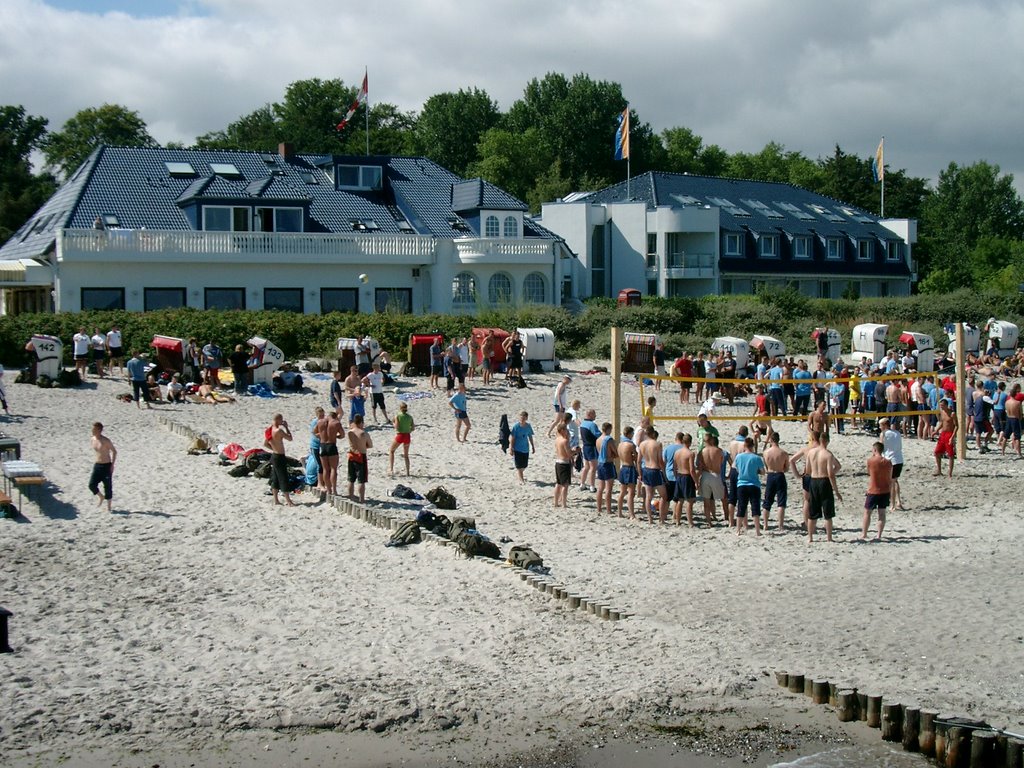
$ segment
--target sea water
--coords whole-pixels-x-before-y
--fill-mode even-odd
[[[786,761],[772,763],[769,768],[921,768],[930,764],[922,755],[905,752],[895,745],[881,744],[872,746],[839,746],[825,749],[817,753]]]

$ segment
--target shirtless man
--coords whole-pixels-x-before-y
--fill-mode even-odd
[[[760,439],[763,438],[767,441],[773,433],[771,421],[770,406],[763,387],[759,387],[759,391],[755,398],[755,404],[750,425],[755,447],[755,451],[759,450],[760,443]]]
[[[729,506],[729,523],[731,528],[735,520],[735,514],[737,502],[737,492],[738,472],[735,466],[736,457],[744,451],[745,442],[748,437],[749,432],[746,426],[739,426],[737,433],[729,443],[726,455],[726,460],[729,467],[726,486]]]
[[[763,455],[766,473],[766,480],[764,496],[762,504],[763,518],[763,527],[767,533],[771,506],[776,503],[778,510],[776,532],[782,532],[784,525],[785,512],[787,504],[788,490],[786,478],[786,473],[790,462],[788,453],[779,446],[779,433],[772,433],[768,439],[768,446]]]
[[[362,377],[359,375],[357,367],[354,365],[350,367],[350,373],[343,383],[345,392],[349,399],[350,405],[349,423],[353,422],[356,415],[365,416],[365,395],[362,383]]]
[[[284,441],[289,441],[293,439],[288,425],[280,412],[273,416],[272,424],[269,430],[269,436],[264,442],[264,448],[271,452],[271,487],[273,491],[273,504],[280,505],[279,492],[283,493],[285,501],[288,506],[295,506],[290,494],[290,483],[288,475]]]
[[[823,433],[819,440],[819,446],[807,454],[806,465],[811,476],[810,483],[810,506],[808,520],[808,543],[813,543],[817,520],[824,517],[827,541],[832,542],[833,519],[835,515],[835,500],[842,502],[842,497],[837,487],[836,473],[841,469],[841,465],[829,449],[829,436]]]
[[[659,516],[659,522],[663,524],[667,516],[667,493],[665,481],[665,474],[664,447],[658,439],[658,432],[651,426],[647,438],[639,448],[639,454],[642,460],[642,467],[643,501],[649,524],[654,522],[652,514],[656,503]],[[653,499],[656,491],[658,495],[658,502]]]
[[[322,462],[326,493],[331,496],[337,496],[337,482],[339,459],[338,439],[343,436],[344,430],[336,411],[330,411],[317,422],[316,429],[320,441],[319,454]]]
[[[1002,435],[1000,436],[999,443],[1002,453],[1005,454],[1006,443],[1010,442],[1012,450],[1020,457],[1021,453],[1021,425],[1022,403],[1016,397],[1021,391],[1020,383],[1015,383],[1011,389],[1005,403],[1005,423]]]
[[[492,361],[494,350],[494,334],[493,330],[489,330],[480,345],[483,385],[489,385],[492,375]]]
[[[112,476],[117,455],[117,451],[111,440],[103,434],[103,423],[95,422],[92,427],[91,434],[91,446],[95,454],[95,459],[88,487],[91,493],[98,498],[98,506],[102,506],[105,499],[108,512],[112,512]],[[99,490],[101,483],[103,487],[102,495]]]
[[[349,498],[354,500],[354,486],[358,484],[359,495],[358,500],[362,503],[365,499],[365,486],[368,476],[367,452],[373,445],[371,438],[363,429],[363,418],[360,414],[355,416],[347,434],[349,445],[347,469],[348,473],[348,481],[347,494]]]
[[[198,387],[197,396],[200,400],[213,404],[225,403],[229,402],[233,403],[237,401],[231,396],[217,391],[209,384],[205,382]]]
[[[557,426],[555,444],[555,484],[553,502],[555,508],[561,507],[566,508],[569,485],[571,484],[573,455],[569,443],[569,431],[564,423]]]
[[[809,454],[819,446],[820,433],[812,431],[809,435],[809,443],[800,449],[790,457],[790,467],[794,476],[801,482],[803,498],[802,513],[803,520],[802,527],[807,528],[810,508],[810,476],[808,470],[800,468],[799,461],[806,460]]]
[[[682,445],[673,456],[674,471],[676,478],[675,504],[673,514],[673,518],[676,525],[680,525],[682,505],[685,501],[688,526],[694,528],[693,517],[693,508],[699,476],[696,469],[695,455],[691,449],[692,437],[684,433],[682,439]]]
[[[933,476],[940,476],[942,472],[942,458],[944,454],[949,460],[948,477],[952,478],[955,460],[955,450],[954,439],[959,426],[956,419],[952,413],[946,400],[939,400],[939,438],[934,451],[936,466]]]
[[[872,454],[867,460],[868,485],[865,500],[865,506],[863,515],[861,540],[866,540],[871,517],[872,510],[878,509],[878,523],[876,541],[881,540],[886,520],[886,511],[889,505],[892,479],[892,464],[885,456],[885,445],[880,442],[875,442],[872,447]]]
[[[604,508],[610,516],[612,513],[611,502],[615,476],[615,468],[614,461],[617,456],[616,440],[611,436],[612,426],[610,422],[604,422],[601,427],[601,434],[596,443],[597,457],[596,482],[596,498],[598,515]]]
[[[831,421],[830,415],[828,411],[828,405],[827,398],[818,403],[808,417],[807,424],[808,432],[812,434],[824,435],[828,434]]]
[[[707,435],[705,447],[700,450],[697,456],[697,470],[700,474],[699,483],[700,494],[702,498],[706,520],[710,527],[715,521],[714,510],[714,503],[716,499],[722,501],[723,517],[727,524],[732,524],[725,487],[721,477],[722,466],[725,459],[725,454],[719,447],[718,435]]]
[[[633,440],[634,431],[632,427],[626,427],[622,437],[617,446],[617,455],[620,462],[619,480],[620,486],[617,509],[618,516],[623,517],[623,502],[628,497],[628,510],[630,519],[635,519],[634,502],[638,477],[638,452]]]

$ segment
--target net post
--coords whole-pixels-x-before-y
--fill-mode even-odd
[[[621,433],[620,429],[621,423],[621,342],[621,329],[613,326],[610,330],[611,340],[611,410],[612,433],[616,440]]]
[[[956,384],[955,395],[956,418],[958,427],[956,441],[956,451],[958,459],[962,461],[966,458],[966,428],[965,395],[964,388],[966,384],[965,353],[965,342],[962,322],[957,322],[955,328],[955,353],[956,357],[955,366]]]

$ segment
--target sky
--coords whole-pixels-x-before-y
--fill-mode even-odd
[[[964,166],[983,159],[1014,175],[1018,190],[1024,189],[1024,54],[1024,0],[689,0],[401,0],[354,2],[327,0],[4,0],[0,5],[0,104],[23,105],[29,114],[45,117],[54,131],[81,109],[114,102],[139,113],[155,140],[187,143],[283,96],[288,83],[316,77],[357,86],[368,69],[370,100],[417,112],[431,95],[477,86],[507,110],[531,80],[553,71],[619,83],[636,114],[656,130],[684,126],[729,152],[756,152],[771,140],[812,158],[829,156],[837,144],[847,153],[869,158],[884,134],[886,166],[933,180],[952,161]]]

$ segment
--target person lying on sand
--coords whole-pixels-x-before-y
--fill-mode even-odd
[[[191,397],[192,402],[201,403],[217,404],[224,403],[236,403],[236,398],[217,391],[212,388],[210,384],[205,383],[199,386],[197,394]]]

